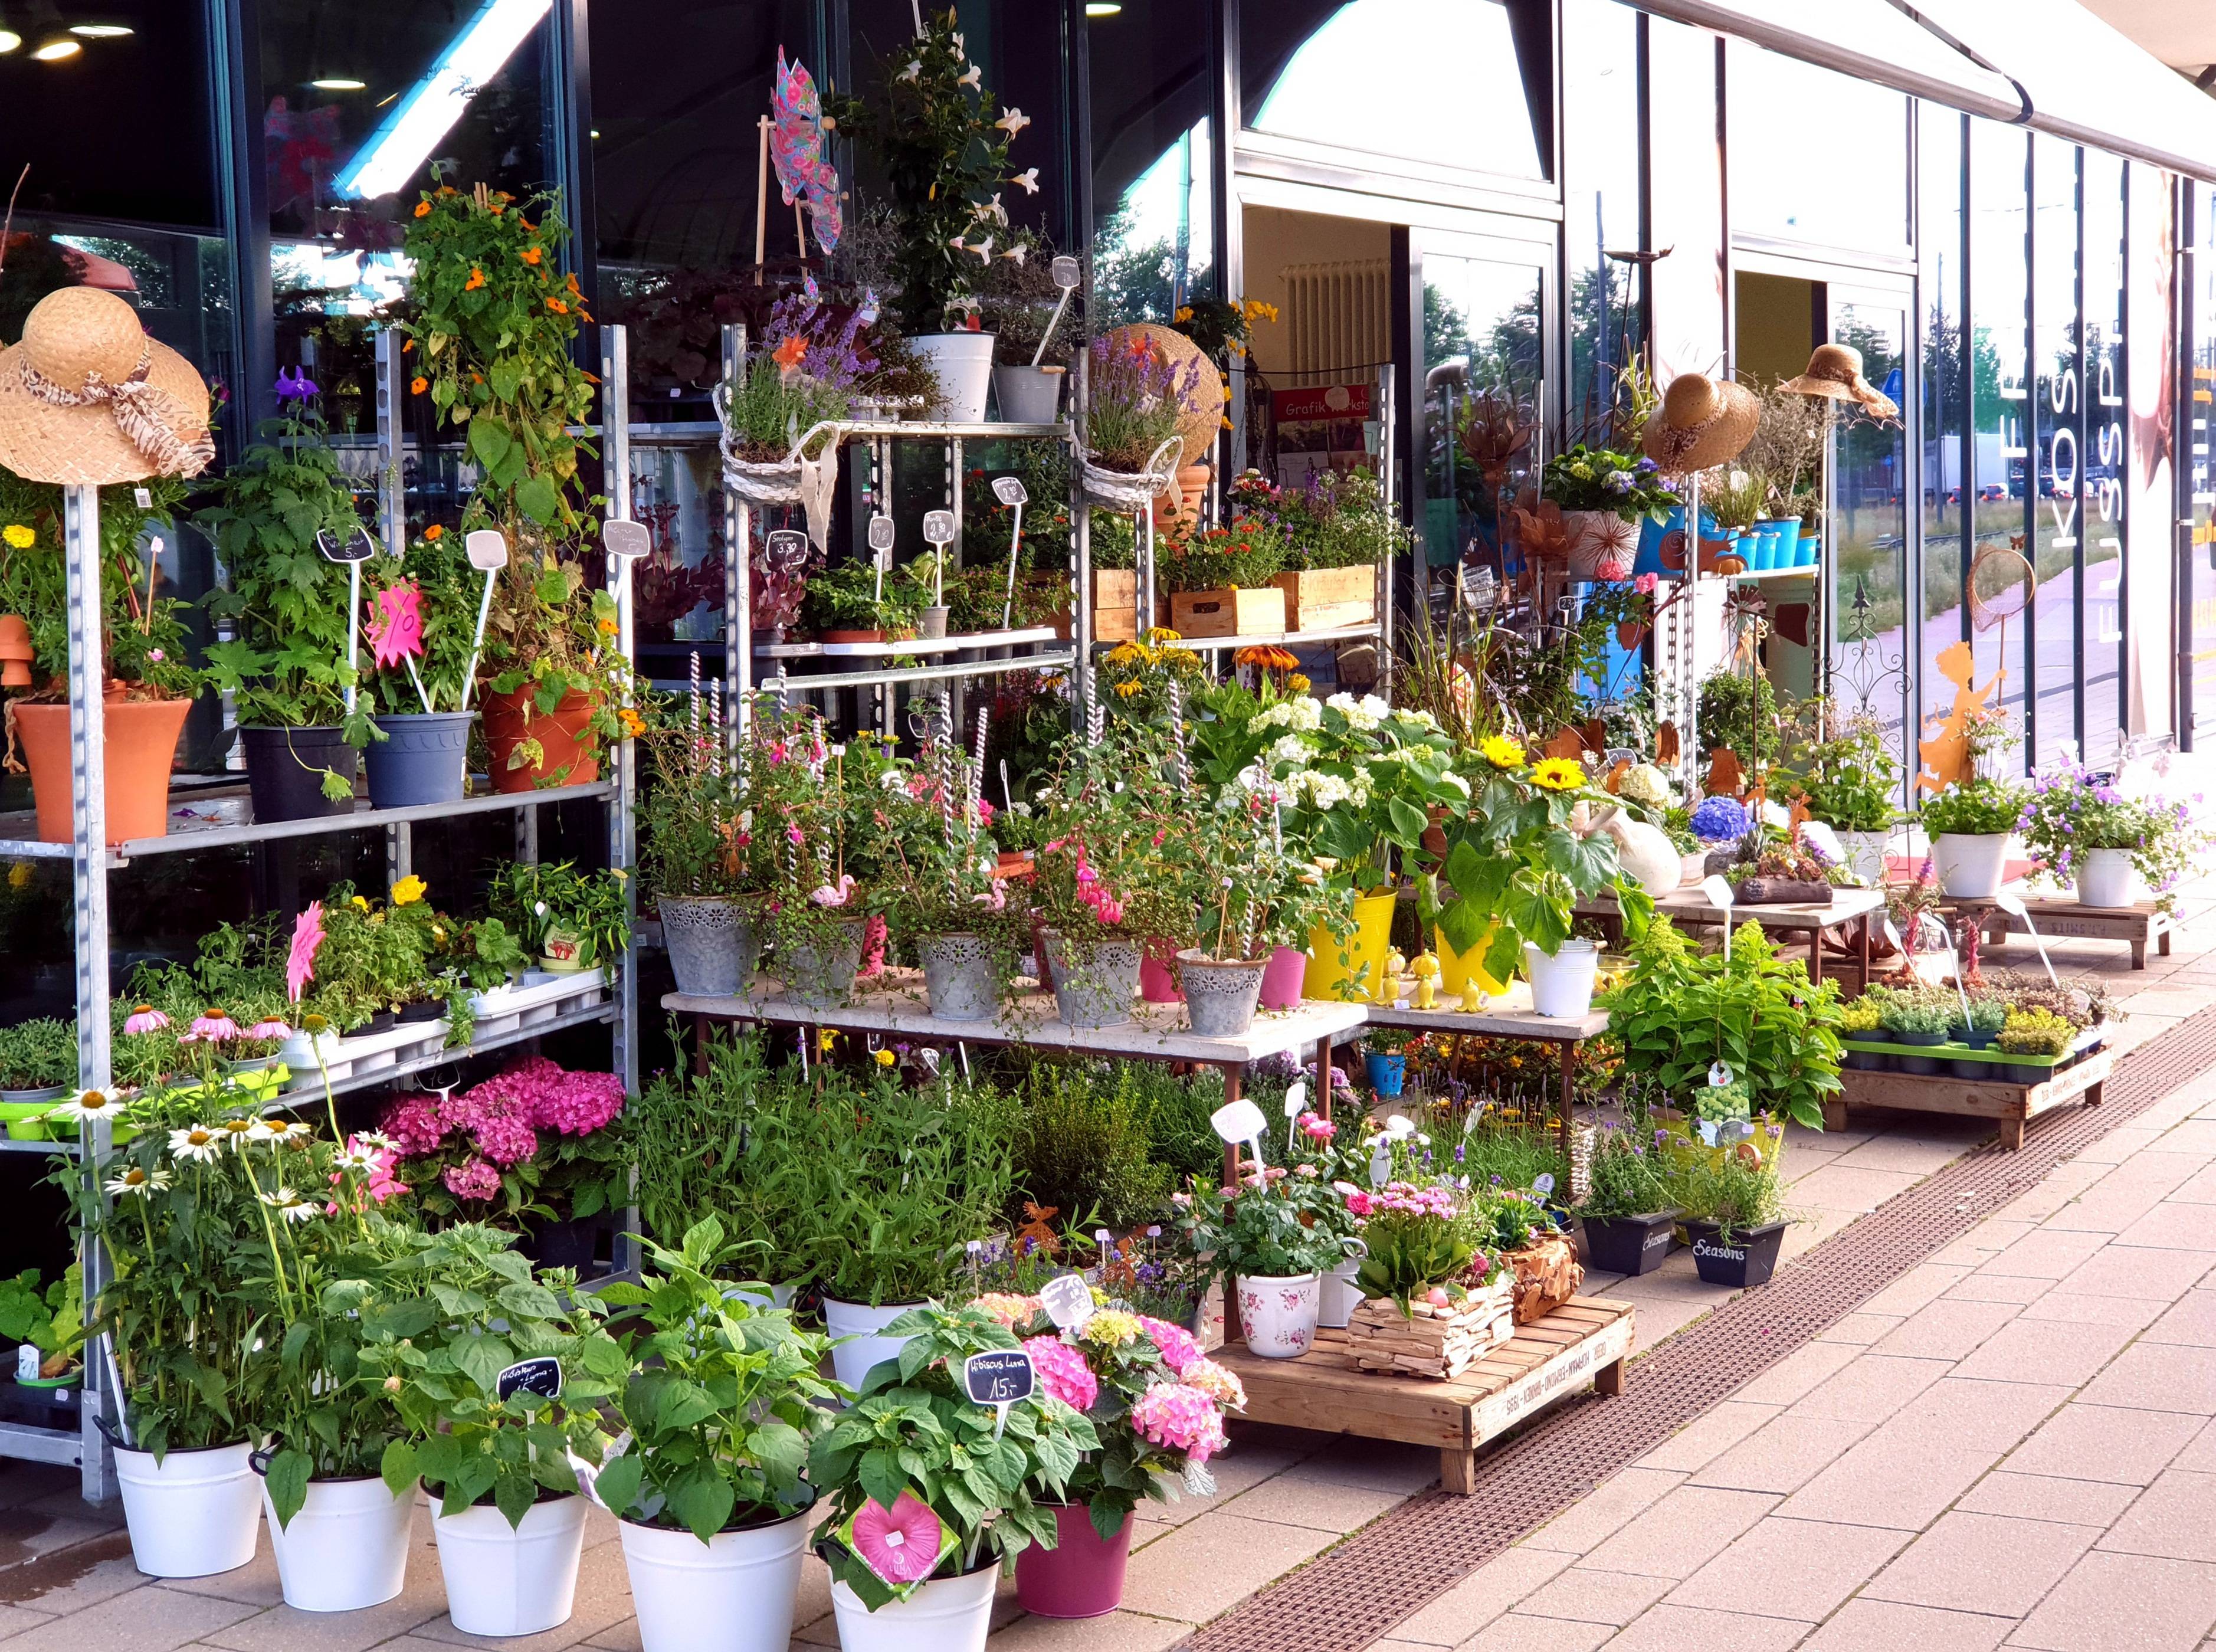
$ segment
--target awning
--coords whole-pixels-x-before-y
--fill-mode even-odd
[[[2073,0],[1910,0],[1905,7],[1881,0],[1635,0],[1647,11],[1987,118],[2010,121],[2197,177],[2216,180],[2216,102]]]

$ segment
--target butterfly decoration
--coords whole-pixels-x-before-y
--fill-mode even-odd
[[[773,84],[771,154],[785,205],[805,198],[818,242],[825,253],[834,250],[843,231],[838,173],[824,154],[826,126],[817,91],[809,71],[797,60],[788,63],[780,46]]]
[[[364,633],[372,646],[374,665],[380,669],[403,664],[408,658],[423,656],[422,592],[413,583],[405,583],[379,593],[375,601],[376,613]]]

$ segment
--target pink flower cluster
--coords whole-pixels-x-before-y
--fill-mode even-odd
[[[1301,1113],[1296,1122],[1300,1132],[1313,1140],[1321,1143],[1327,1143],[1334,1137],[1337,1132],[1337,1126],[1333,1121],[1311,1111]]]
[[[1080,1411],[1088,1410],[1099,1399],[1099,1381],[1080,1351],[1050,1335],[1025,1339],[1022,1346],[1031,1357],[1041,1386],[1050,1396]]]
[[[1351,1214],[1358,1218],[1365,1218],[1371,1214],[1376,1206],[1373,1195],[1352,1183],[1344,1180],[1335,1180],[1331,1186],[1340,1195]]]
[[[1203,1359],[1203,1353],[1197,1341],[1182,1327],[1149,1316],[1141,1316],[1139,1321],[1142,1329],[1154,1345],[1168,1369],[1180,1377],[1194,1364]]]
[[[1192,1464],[1203,1464],[1228,1444],[1217,1404],[1201,1388],[1180,1383],[1156,1384],[1134,1402],[1130,1413],[1131,1425],[1142,1438],[1160,1447],[1184,1452]]]
[[[1072,849],[1076,859],[1074,877],[1077,898],[1093,909],[1102,926],[1112,928],[1121,923],[1124,912],[1122,903],[1110,893],[1087,860],[1084,844],[1074,839],[1061,839],[1046,845],[1043,853],[1050,854],[1067,847]]]
[[[489,1197],[497,1187],[497,1170],[530,1157],[539,1150],[539,1131],[581,1136],[604,1128],[621,1113],[625,1096],[621,1079],[610,1073],[570,1073],[542,1056],[526,1058],[472,1088],[437,1100],[422,1094],[403,1098],[389,1108],[379,1126],[409,1158],[422,1157],[443,1150],[458,1137],[467,1136],[474,1163],[447,1170],[443,1179],[458,1197]],[[472,1187],[491,1187],[483,1193],[467,1193],[456,1180],[457,1169],[468,1173],[461,1180]]]
[[[978,1297],[972,1304],[986,1312],[1012,1331],[1017,1325],[1029,1323],[1041,1310],[1037,1297],[988,1291]]]
[[[501,1180],[498,1170],[484,1159],[473,1156],[461,1164],[450,1167],[442,1173],[441,1181],[456,1198],[489,1201],[500,1192]]]
[[[348,1155],[360,1155],[366,1163],[359,1192],[372,1205],[381,1205],[393,1196],[405,1194],[409,1189],[395,1174],[400,1155],[396,1147],[372,1150],[360,1135],[348,1137],[346,1145]],[[340,1211],[336,1202],[326,1202],[325,1215],[335,1216]],[[329,1179],[333,1187],[341,1185],[343,1174],[334,1172]],[[355,1214],[362,1214],[366,1207],[359,1197],[353,1209]]]
[[[1450,1219],[1456,1214],[1452,1193],[1443,1186],[1420,1187],[1396,1180],[1387,1185],[1376,1201],[1377,1209],[1416,1216]]]
[[[1180,1372],[1181,1379],[1186,1385],[1197,1389],[1222,1408],[1243,1409],[1246,1402],[1243,1384],[1236,1374],[1215,1361],[1202,1358]]]

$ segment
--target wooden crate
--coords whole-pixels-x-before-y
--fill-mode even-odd
[[[1456,1377],[1438,1381],[1358,1371],[1347,1331],[1321,1329],[1310,1353],[1295,1359],[1261,1359],[1240,1345],[1228,1345],[1215,1357],[1240,1377],[1248,1396],[1245,1415],[1251,1420],[1365,1438],[1434,1446],[1440,1449],[1443,1486],[1447,1491],[1468,1495],[1474,1489],[1474,1452],[1479,1446],[1553,1402],[1580,1390],[1589,1381],[1603,1395],[1620,1394],[1635,1322],[1632,1303],[1579,1297],[1516,1334]]]
[[[1187,640],[1222,637],[1277,636],[1287,632],[1286,598],[1283,591],[1275,586],[1177,593],[1171,597],[1171,627]]]
[[[1953,1075],[1928,1076],[1849,1069],[1841,1071],[1842,1092],[1825,1104],[1825,1129],[1844,1130],[1852,1106],[1877,1106],[1996,1119],[2003,1147],[2013,1151],[2022,1148],[2026,1124],[2044,1112],[2080,1100],[2098,1106],[2116,1058],[2114,1050],[2102,1048],[2040,1084],[2022,1085],[1994,1079],[1967,1080]]]
[[[2175,921],[2150,900],[2130,908],[2106,909],[2086,906],[2071,898],[2026,898],[2026,916],[2019,917],[1996,908],[1981,919],[1985,940],[1997,944],[2012,934],[2025,934],[2034,927],[2040,936],[2100,939],[2126,942],[2130,949],[2133,971],[2145,970],[2149,943],[2154,943],[2160,956],[2170,956]]]
[[[1136,575],[1135,570],[1093,570],[1093,634],[1094,641],[1117,642],[1134,640],[1137,638],[1136,609]],[[1169,625],[1167,605],[1159,596],[1156,600],[1154,625],[1159,627]]]
[[[1287,631],[1296,632],[1371,623],[1376,619],[1376,569],[1370,564],[1325,570],[1282,572],[1272,582],[1285,595]]]
[[[1512,1337],[1515,1325],[1513,1280],[1505,1280],[1475,1293],[1462,1308],[1437,1308],[1419,1298],[1412,1299],[1407,1314],[1390,1298],[1364,1299],[1354,1311],[1346,1328],[1352,1359],[1358,1369],[1413,1378],[1450,1378]]]

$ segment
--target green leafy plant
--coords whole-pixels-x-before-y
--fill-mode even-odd
[[[804,1477],[811,1440],[832,1427],[832,1406],[851,1396],[818,1372],[831,1348],[828,1337],[797,1327],[791,1313],[732,1296],[723,1282],[746,1260],[712,1216],[689,1229],[678,1249],[648,1242],[648,1267],[641,1285],[616,1282],[600,1293],[611,1308],[632,1310],[624,1342],[632,1372],[613,1409],[631,1438],[623,1450],[602,1461],[594,1494],[620,1518],[691,1532],[705,1544],[720,1531],[803,1513],[818,1495]]]
[[[2018,829],[2031,795],[2025,787],[1982,776],[1948,786],[1923,801],[1920,821],[1926,833],[1934,837],[1942,835],[1988,835],[2010,834]]]
[[[1461,1294],[1460,1285],[1477,1259],[1477,1237],[1474,1225],[1448,1188],[1439,1184],[1421,1187],[1395,1180],[1372,1194],[1359,1195],[1368,1205],[1360,1236],[1366,1251],[1357,1272],[1357,1282],[1367,1298],[1392,1298],[1405,1316],[1410,1313],[1412,1298],[1437,1287],[1448,1289],[1450,1299]],[[1495,1271],[1480,1261],[1477,1271],[1487,1276]]]
[[[2078,1030],[2067,1020],[2043,1005],[2010,1010],[1996,1040],[1998,1049],[2010,1053],[2052,1057],[2068,1052]]]
[[[1051,1063],[1034,1067],[1023,1090],[1011,1146],[1015,1174],[1009,1216],[1019,1217],[1023,1201],[1059,1211],[1066,1218],[1122,1231],[1160,1218],[1172,1186],[1171,1170],[1152,1158],[1152,1142],[1142,1104],[1134,1095],[1099,1085],[1084,1070]]]
[[[1194,1249],[1211,1254],[1221,1267],[1240,1276],[1282,1278],[1325,1271],[1341,1263],[1352,1248],[1342,1232],[1344,1204],[1322,1178],[1293,1175],[1280,1166],[1246,1177],[1235,1189],[1202,1187],[1193,1189],[1185,1222],[1193,1235]]]
[[[1881,1006],[1868,991],[1863,996],[1844,1004],[1841,1010],[1840,1032],[1843,1038],[1868,1038],[1878,1029],[1881,1021]]]
[[[1682,502],[1665,484],[1655,463],[1642,457],[1579,443],[1548,461],[1542,478],[1542,497],[1565,510],[1606,511],[1630,521],[1644,515],[1659,518]]]
[[[871,1372],[856,1402],[810,1447],[809,1479],[834,1500],[826,1526],[834,1532],[871,1501],[889,1510],[906,1494],[928,1506],[954,1541],[935,1575],[957,1575],[996,1560],[1005,1566],[1032,1543],[1052,1549],[1056,1538],[1055,1516],[1043,1503],[1065,1501],[1082,1453],[1099,1450],[1099,1438],[1088,1419],[1042,1389],[1007,1408],[1003,1425],[992,1408],[971,1403],[961,1387],[960,1367],[969,1354],[1019,1347],[1007,1327],[975,1305],[953,1312],[933,1305],[910,1310],[887,1327],[887,1335],[908,1338],[897,1362],[883,1361]],[[843,1542],[827,1538],[817,1545],[833,1574],[874,1612],[895,1597],[886,1584]]]
[[[2040,770],[2022,819],[2026,842],[2057,878],[2082,874],[2084,855],[2099,849],[2126,853],[2164,912],[2176,911],[2178,885],[2192,873],[2212,835],[2195,822],[2189,806],[2156,797],[2128,798],[2114,786],[2073,763]]]
[[[0,1029],[0,1090],[34,1090],[75,1084],[77,1075],[77,1032],[72,1023],[52,1018],[41,1018]]]
[[[0,1279],[0,1341],[30,1344],[40,1353],[40,1374],[43,1377],[62,1376],[76,1363],[87,1336],[83,1322],[83,1289],[81,1265],[72,1261],[59,1279],[42,1287],[38,1269],[28,1269],[12,1279]]]
[[[1878,1024],[1883,1031],[1922,1036],[1942,1035],[1949,1032],[1960,1019],[1957,996],[1945,989],[1928,985],[1887,990],[1878,1002]]]
[[[1691,1153],[1677,1168],[1673,1180],[1677,1199],[1689,1217],[1717,1223],[1720,1240],[1727,1244],[1739,1230],[1766,1225],[1787,1217],[1779,1173],[1782,1126],[1766,1122],[1756,1127],[1767,1137],[1767,1151],[1759,1139],[1743,1142],[1733,1147]]]
[[[1856,719],[1833,738],[1813,742],[1788,757],[1796,768],[1792,782],[1813,817],[1843,831],[1883,832],[1898,818],[1900,765],[1874,719]]]
[[[842,630],[877,631],[894,634],[913,634],[920,613],[913,588],[896,578],[884,579],[881,592],[876,572],[866,562],[853,561],[826,568],[809,576],[802,596],[804,620],[817,631]]]
[[[555,939],[567,935],[576,942],[576,961],[582,969],[609,965],[623,957],[631,934],[628,874],[620,868],[580,873],[570,861],[553,863],[508,862],[497,866],[489,877],[487,905],[532,957],[547,955]]]
[[[1766,767],[1776,760],[1783,741],[1776,690],[1765,675],[1746,675],[1726,669],[1709,677],[1702,683],[1697,711],[1697,731],[1702,756],[1706,757],[1720,747],[1728,747],[1748,767]]]

